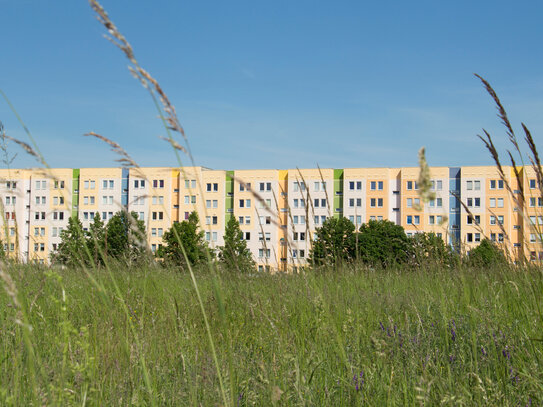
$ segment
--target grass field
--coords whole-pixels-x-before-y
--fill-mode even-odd
[[[251,276],[196,274],[216,349],[224,391],[223,397],[199,303],[189,276],[158,268],[136,270],[92,271],[92,279],[83,271],[38,269],[34,267],[15,266],[2,273],[6,290],[0,290],[0,405],[224,405],[224,397],[233,406],[264,405],[509,405],[514,406],[541,405],[543,392],[541,295],[543,291],[542,273],[534,270],[469,270],[391,271],[351,270],[293,275],[255,275]]]

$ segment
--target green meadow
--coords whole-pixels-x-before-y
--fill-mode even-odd
[[[57,270],[17,265],[3,267],[2,278],[6,290],[0,290],[0,405],[68,405],[107,406],[136,405],[326,406],[359,405],[499,405],[522,406],[540,405],[543,401],[543,370],[541,366],[543,345],[542,310],[543,277],[539,269],[474,269],[372,270],[362,266],[297,274],[215,274],[201,269],[195,275],[206,320],[189,274],[157,267],[135,269]]]

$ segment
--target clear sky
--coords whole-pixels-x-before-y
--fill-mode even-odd
[[[491,160],[476,136],[485,128],[493,133],[501,150],[508,145],[493,104],[473,73],[486,77],[497,90],[517,130],[525,121],[539,143],[543,129],[543,1],[318,1],[314,0],[230,1],[102,0],[102,4],[134,48],[139,62],[160,82],[177,109],[188,136],[198,165],[221,169],[316,167],[392,167],[417,165],[417,150],[425,145],[430,166],[491,165]],[[143,166],[177,166],[172,149],[157,137],[165,134],[150,96],[128,72],[125,57],[101,35],[105,33],[85,0],[0,0],[0,88],[7,94],[30,129],[51,167],[94,167],[115,166],[115,156],[98,140],[81,136],[92,130],[120,143]],[[9,135],[28,140],[6,103],[0,99],[0,117]],[[10,150],[20,152],[12,166],[23,167],[37,165],[14,145]]]

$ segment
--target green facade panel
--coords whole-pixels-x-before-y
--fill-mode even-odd
[[[233,215],[234,191],[234,171],[226,171],[225,188],[225,227],[228,222]]]
[[[77,218],[78,214],[79,200],[79,189],[80,173],[80,169],[73,169],[72,182],[72,212],[71,216],[75,218]]]
[[[333,207],[333,211],[334,217],[338,218],[343,216],[343,201],[344,169],[334,169],[334,186]]]

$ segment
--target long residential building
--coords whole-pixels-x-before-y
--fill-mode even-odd
[[[403,227],[408,235],[420,232],[433,232],[458,250],[468,252],[486,237],[497,242],[512,259],[543,260],[541,233],[543,226],[543,196],[535,171],[530,167],[503,167],[503,176],[492,166],[471,167],[430,167],[433,199],[424,203],[418,188],[419,168],[370,168],[259,170],[214,170],[203,167],[40,169],[0,169],[0,192],[2,211],[0,238],[8,255],[24,262],[48,263],[52,253],[59,247],[61,231],[66,228],[69,217],[78,217],[86,230],[97,214],[106,222],[119,210],[135,211],[145,223],[149,247],[154,253],[163,244],[162,235],[175,223],[187,219],[192,211],[197,211],[205,238],[214,249],[224,244],[223,238],[226,224],[230,217],[236,217],[259,270],[290,271],[306,265],[315,231],[327,218],[343,216],[358,227],[369,220],[387,219]]]

